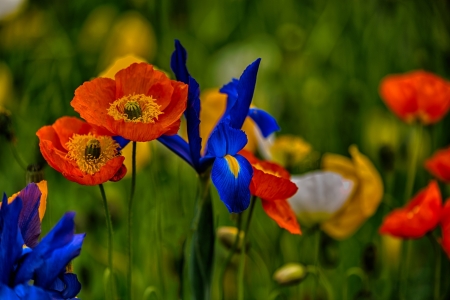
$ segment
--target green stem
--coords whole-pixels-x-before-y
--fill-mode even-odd
[[[249,210],[249,214],[247,218],[246,226],[245,226],[241,252],[239,268],[238,273],[238,300],[244,300],[244,271],[245,267],[246,249],[246,241],[250,224],[252,217],[256,201],[256,197],[254,195],[251,200],[250,208]]]
[[[131,189],[130,196],[128,204],[128,249],[127,247],[128,263],[127,283],[128,291],[128,299],[131,300],[132,298],[132,205],[135,191],[136,179],[136,142],[133,141],[132,150],[132,168]]]
[[[321,232],[319,228],[317,228],[315,229],[314,240],[314,252],[315,256],[314,261],[314,265],[318,271],[319,269],[319,260],[320,242],[320,236]],[[319,283],[319,276],[316,277],[315,285],[315,289],[314,294],[315,292],[315,298],[317,298],[317,290]]]
[[[107,200],[103,184],[99,184],[100,191],[101,193],[104,211],[105,212],[106,222],[108,233],[108,258],[109,276],[109,280],[112,297],[112,299],[115,299],[115,288],[113,262],[113,230],[110,212],[108,206]]]
[[[238,231],[235,239],[233,244],[221,269],[221,271],[219,279],[219,286],[221,298],[222,300],[225,298],[224,289],[224,281],[226,270],[230,261],[236,250],[239,243],[242,221],[242,214],[238,214],[237,227]],[[241,244],[241,249],[242,247],[246,248],[244,247],[246,246]]]
[[[436,240],[433,236],[431,232],[427,234],[427,236],[431,243],[434,250],[435,256],[435,267],[434,280],[434,284],[433,299],[435,300],[439,300],[440,298],[440,283],[441,263],[441,251],[439,246]]]

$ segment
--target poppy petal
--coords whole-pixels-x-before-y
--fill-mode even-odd
[[[211,178],[218,191],[220,198],[224,203],[228,209],[230,213],[239,213],[247,209],[250,203],[250,193],[249,186],[252,179],[253,172],[252,167],[248,161],[241,155],[238,154],[234,156],[228,155],[225,157],[217,157],[214,162],[211,172]]]
[[[432,175],[445,182],[450,184],[450,147],[442,149],[435,152],[432,157],[425,161],[425,167]]]
[[[264,201],[262,198],[262,204],[263,208],[267,215],[275,221],[280,227],[285,229],[289,231],[290,233],[295,234],[302,234],[294,212],[288,202],[284,200],[274,201]]]
[[[267,201],[275,201],[281,199],[286,199],[293,196],[297,191],[298,189],[296,185],[288,179],[267,173],[258,169],[254,168],[254,171],[252,183],[250,187],[251,194],[259,197]]]
[[[264,138],[266,138],[271,134],[276,131],[279,131],[280,129],[277,122],[275,118],[273,117],[268,113],[263,110],[256,108],[250,108],[249,111],[248,116],[253,119],[253,120],[257,125],[261,132]]]
[[[380,234],[390,234],[390,235],[402,238],[419,238],[425,235],[429,231],[436,227],[440,220],[442,201],[438,185],[435,181],[431,181],[428,186],[420,191],[405,207],[393,210],[391,213],[386,216],[379,230]]]
[[[247,141],[247,136],[242,130],[233,128],[224,123],[220,123],[214,130],[209,139],[207,145],[207,151],[205,156],[210,157],[222,157],[226,155],[234,155],[242,149],[246,145]]]
[[[445,252],[450,259],[450,199],[447,199],[447,200],[444,205],[442,211],[440,223],[441,224],[442,238],[441,244]]]

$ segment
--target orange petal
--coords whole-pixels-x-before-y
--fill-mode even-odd
[[[254,174],[250,186],[250,190],[251,194],[259,197],[267,201],[272,201],[280,199],[286,199],[292,197],[296,193],[298,189],[296,185],[288,179],[269,174],[265,172],[255,168],[253,168]]]
[[[450,147],[442,149],[435,152],[432,157],[425,161],[425,167],[432,175],[445,182],[450,184]]]
[[[450,259],[450,199],[447,199],[444,206],[443,206],[440,223],[441,224],[442,238],[441,244],[443,248],[449,259]]]
[[[289,204],[286,200],[270,201],[266,201],[262,200],[262,204],[263,208],[268,216],[274,220],[280,227],[285,229],[289,231],[290,233],[295,234],[302,234],[294,212],[292,210]]]
[[[45,214],[47,202],[48,190],[47,185],[47,181],[45,180],[43,180],[36,184],[41,192],[40,204],[39,209],[39,217],[42,222],[42,220]]]

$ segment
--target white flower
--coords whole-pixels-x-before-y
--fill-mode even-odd
[[[24,0],[1,0],[0,3],[0,19],[1,19],[8,15],[12,13],[17,9],[18,9],[22,2],[24,2]]]
[[[353,190],[354,185],[353,181],[345,179],[340,175],[336,173],[327,171],[315,171],[299,176],[293,175],[290,180],[297,185],[298,189],[297,193],[291,198],[288,201],[302,224],[311,225],[325,221],[341,208],[351,194]]]

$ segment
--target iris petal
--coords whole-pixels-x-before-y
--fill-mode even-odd
[[[202,140],[200,136],[199,129],[200,121],[199,117],[200,113],[200,89],[199,85],[194,78],[190,77],[189,78],[188,105],[186,109],[185,114],[187,122],[187,131],[189,142],[189,146],[192,160],[195,168],[198,169],[199,165],[200,155],[202,143]]]
[[[245,210],[250,205],[250,192],[249,187],[253,173],[252,167],[248,161],[241,155],[238,154],[234,156],[227,155],[226,157],[219,157],[215,159],[211,172],[211,178],[218,191],[220,198],[224,203],[228,209],[230,213],[239,213]]]
[[[119,145],[119,149],[117,150],[120,150],[124,148],[124,147],[131,141],[120,136],[114,136],[113,138]]]
[[[33,248],[37,245],[39,236],[41,232],[41,223],[39,217],[39,208],[40,204],[41,192],[37,185],[34,183],[30,183],[20,192],[18,196],[22,199],[23,207],[20,214],[19,221],[19,227],[25,244],[29,247]]]
[[[175,40],[175,50],[172,55],[171,58],[171,68],[174,73],[175,73],[176,79],[183,82],[187,84],[189,84],[189,78],[190,76],[186,66],[187,57],[187,53],[186,51],[179,41],[180,40]]]
[[[224,123],[220,123],[214,130],[209,139],[207,144],[207,148],[206,157],[222,157],[228,154],[230,155],[234,155],[242,149],[247,143],[247,136],[242,130],[233,128]]]
[[[157,139],[160,142],[172,151],[183,159],[192,166],[194,166],[191,158],[189,145],[184,139],[177,135],[170,136],[164,135]]]
[[[249,111],[248,116],[256,123],[260,130],[264,138],[266,138],[271,134],[276,131],[280,131],[280,128],[275,119],[275,118],[268,113],[263,110],[256,108],[250,108]]]

